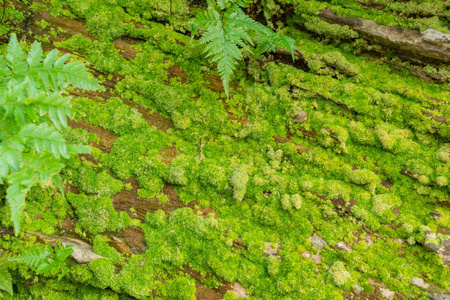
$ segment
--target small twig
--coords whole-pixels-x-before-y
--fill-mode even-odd
[[[199,147],[200,148],[199,159],[201,161],[203,157],[203,144],[204,143],[200,142]]]
[[[3,23],[3,18],[6,16],[7,19],[16,27],[22,32],[22,36],[24,34],[23,30],[13,21],[10,19],[6,11],[7,7],[7,0],[3,0],[3,10],[2,21]]]

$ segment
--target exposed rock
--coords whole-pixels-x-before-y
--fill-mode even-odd
[[[130,247],[123,241],[123,239],[122,239],[115,236],[112,237],[113,241],[111,243],[110,241],[110,246],[111,246],[118,250],[118,252],[124,254],[132,255],[134,254]]]
[[[394,242],[402,244],[406,243],[405,242],[403,239],[397,238],[392,238],[391,240]]]
[[[431,251],[437,252],[439,251],[439,247],[436,244],[432,243],[427,243],[423,246],[427,249]]]
[[[301,110],[295,117],[295,122],[298,123],[304,123],[307,118],[308,118],[308,114],[305,111]]]
[[[349,252],[353,251],[353,248],[346,243],[342,241],[338,243],[337,242],[336,246],[339,250],[346,251],[351,251]]]
[[[442,239],[441,242],[440,248],[438,249],[438,253],[442,255],[443,257],[443,261],[448,265],[450,265],[450,240],[448,240]]]
[[[429,294],[429,298],[433,300],[450,300],[450,294]]]
[[[443,216],[442,215],[439,211],[434,211],[430,213],[432,215],[433,219],[437,220],[438,219]]]
[[[383,298],[384,297],[385,299],[392,300],[393,300],[395,296],[395,292],[392,291],[386,288],[380,288],[380,292]]]
[[[322,262],[322,258],[321,255],[317,254],[318,255],[313,255],[312,257],[313,261],[317,264],[320,264]]]
[[[390,26],[378,25],[375,21],[356,18],[349,18],[336,15],[331,9],[328,8],[323,10],[319,13],[319,17],[323,20],[329,23],[349,26],[349,28],[361,34],[364,38],[373,43],[383,45],[391,48],[406,56],[412,60],[430,60],[446,62],[450,62],[450,34],[446,34],[433,29],[427,29],[422,32],[415,30],[402,29],[397,26]]]
[[[308,239],[312,244],[313,246],[317,248],[319,252],[323,249],[326,244],[327,246],[327,244],[324,238],[321,237],[314,232]]]
[[[95,259],[104,258],[93,251],[93,247],[89,244],[81,240],[66,236],[50,236],[42,234],[38,232],[30,232],[25,235],[32,236],[37,236],[39,240],[53,247],[57,245],[58,241],[61,242],[62,246],[66,246],[73,245],[73,253],[69,256],[72,258],[78,263],[82,264],[87,263]]]
[[[356,284],[354,286],[353,292],[357,295],[358,295],[363,291],[362,287]]]
[[[430,285],[431,284],[426,283],[423,279],[424,278],[417,277],[413,277],[409,283],[423,290],[427,290]]]
[[[264,242],[264,243],[266,247],[264,251],[264,256],[275,256],[279,257],[279,249],[281,246],[281,244],[279,242],[274,244],[278,245],[275,248],[271,246],[275,243],[268,242]]]
[[[309,251],[305,251],[300,254],[305,258],[310,258],[311,256],[310,252]]]
[[[369,246],[373,245],[374,244],[373,240],[372,240],[370,235],[368,233],[365,237],[366,245]]]
[[[232,284],[232,289],[236,296],[239,297],[249,298],[249,296],[246,291],[246,290],[242,285],[237,282],[236,282]]]

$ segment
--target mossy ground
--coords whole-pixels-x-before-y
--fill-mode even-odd
[[[424,114],[424,110],[443,117],[450,117],[449,85],[428,83],[386,63],[396,57],[386,49],[380,59],[363,53],[371,47],[354,32],[319,22],[316,13],[328,5],[339,15],[372,19],[382,24],[412,29],[434,28],[449,33],[449,22],[436,17],[414,18],[414,11],[433,12],[433,5],[409,7],[390,5],[385,11],[364,10],[357,1],[297,1],[292,16],[282,23],[273,19],[294,1],[260,1],[260,13],[282,32],[296,39],[296,46],[309,60],[309,71],[275,61],[262,64],[271,58],[255,58],[249,52],[235,73],[232,96],[227,99],[217,81],[217,70],[205,58],[200,47],[186,35],[186,22],[195,8],[193,1],[174,0],[170,8],[169,1],[155,0],[124,1],[120,0],[50,0],[45,2],[34,1],[35,17],[31,30],[41,35],[28,36],[72,54],[72,58],[86,62],[104,82],[108,91],[94,95],[85,94],[72,100],[76,114],[75,121],[90,124],[64,133],[69,140],[93,145],[92,156],[69,159],[63,174],[66,184],[73,187],[65,198],[49,190],[34,189],[28,199],[23,225],[25,231],[39,231],[45,234],[61,233],[62,220],[76,220],[75,234],[93,243],[95,252],[105,257],[85,265],[71,264],[71,272],[60,283],[54,279],[35,276],[32,270],[20,267],[13,271],[17,295],[46,299],[196,299],[197,280],[207,288],[222,292],[224,299],[235,299],[234,293],[220,288],[237,281],[253,299],[336,299],[351,298],[358,284],[366,295],[380,290],[378,284],[396,293],[397,298],[425,298],[428,293],[410,284],[412,277],[421,277],[445,290],[450,290],[450,270],[438,254],[425,249],[424,244],[449,238],[450,227],[449,192],[449,126]],[[129,256],[110,246],[111,236],[127,227],[142,228],[147,249]],[[130,184],[130,177],[139,185],[131,203],[146,203],[151,198],[159,200],[161,210],[138,211],[133,207],[116,212],[118,194],[137,189]],[[15,253],[36,245],[33,239],[17,239],[3,233],[0,242],[2,248]],[[8,9],[9,16],[19,24],[28,16],[22,3]],[[0,214],[3,227],[10,226],[8,208],[2,203]],[[309,238],[315,233],[327,242],[319,252]],[[294,118],[302,109],[309,115],[303,123],[295,123]],[[343,251],[337,245],[344,240],[354,251]],[[102,138],[102,131],[92,132],[97,127],[108,133],[110,144]],[[15,28],[5,24],[1,29],[4,35]],[[432,241],[426,238],[427,230],[437,235]],[[310,150],[299,154],[296,144]],[[430,212],[438,211],[442,216],[435,220]],[[173,187],[175,193],[168,194],[167,186]],[[58,22],[64,17],[75,21]],[[176,201],[177,206],[163,206]]]

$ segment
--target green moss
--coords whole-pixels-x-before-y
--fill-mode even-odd
[[[351,285],[352,279],[351,275],[346,269],[344,263],[340,261],[336,261],[329,269],[329,273],[334,284],[345,289],[349,289]]]
[[[88,265],[90,270],[93,272],[94,276],[89,282],[92,285],[99,288],[103,288],[111,287],[115,285],[115,281],[114,266],[111,260],[105,258],[101,258],[91,261]]]
[[[80,218],[76,225],[83,229],[94,234],[108,230],[109,231],[114,231],[126,228],[130,223],[130,217],[124,212],[117,213],[114,208],[110,199],[106,197],[90,197],[83,195],[68,194],[67,197],[68,201],[74,206],[76,214]]]
[[[241,168],[242,169],[238,169],[234,170],[229,179],[231,186],[232,184],[233,190],[233,198],[238,201],[240,201],[244,198],[247,188],[247,183],[249,179],[248,174],[246,170]]]
[[[110,239],[105,236],[100,235],[96,235],[94,239],[93,246],[93,248],[94,252],[104,257],[108,258],[115,264],[123,263],[126,259],[119,253],[118,253],[116,249],[108,245],[109,240]]]

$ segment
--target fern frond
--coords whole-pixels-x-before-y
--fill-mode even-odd
[[[20,167],[23,162],[23,158],[22,153],[15,149],[12,149],[8,147],[0,145],[0,156],[7,164],[12,171],[18,171]]]
[[[241,27],[245,29],[246,30],[251,30],[259,33],[265,30],[265,26],[264,26],[248,16],[240,9],[236,7],[231,10],[231,14],[228,18],[228,22],[232,24],[233,26],[237,27]]]
[[[24,53],[19,43],[15,34],[12,34],[11,37],[10,41],[8,44],[6,59],[6,63],[9,68],[14,72],[21,72],[27,69],[27,65],[25,62],[25,58]]]
[[[50,95],[42,94],[36,97],[26,99],[22,101],[24,103],[28,105],[33,104],[38,106],[39,112],[41,116],[48,115],[51,120],[57,129],[61,129],[63,127],[67,127],[67,117],[72,118],[73,116],[73,111],[70,105],[70,97],[62,97],[57,93],[55,93]]]
[[[64,166],[59,159],[55,158],[53,154],[49,152],[43,152],[35,153],[31,152],[24,155],[24,159],[27,163],[27,164],[34,174],[35,178],[37,178],[39,183],[43,186],[50,185],[52,177],[60,172]]]
[[[70,55],[66,54],[60,57],[57,50],[51,51],[45,58],[40,44],[34,43],[26,57],[20,46],[16,36],[12,35],[8,45],[6,57],[0,56],[0,129],[0,184],[8,183],[6,198],[11,211],[11,218],[13,222],[15,234],[19,234],[21,217],[25,204],[25,197],[32,186],[38,184],[44,187],[52,184],[52,178],[61,171],[64,165],[60,161],[61,156],[67,158],[72,154],[89,152],[90,148],[81,146],[66,144],[61,134],[55,130],[67,126],[67,117],[72,118],[73,114],[68,98],[60,95],[68,85],[89,90],[96,90],[100,88],[98,80],[89,78],[89,73],[81,63],[66,63]],[[62,186],[60,178],[56,178],[55,182]]]
[[[37,42],[35,41],[32,46],[29,52],[28,53],[27,62],[30,69],[41,65],[43,60],[43,53],[41,45]]]
[[[37,181],[33,176],[32,172],[29,169],[23,168],[20,171],[13,173],[8,177],[8,181],[9,185],[7,189],[6,199],[10,208],[13,223],[15,232],[16,236],[19,234],[20,222],[25,205],[25,198],[27,194],[30,189]]]
[[[220,15],[216,10],[211,7],[210,7],[205,11],[200,11],[195,18],[194,18],[190,21],[192,28],[191,33],[192,37],[194,37],[199,27],[200,28],[210,28],[216,26],[219,21],[220,23]]]
[[[31,124],[26,125],[22,129],[17,135],[26,139],[29,146],[39,152],[45,151],[49,151],[53,153],[56,158],[62,157],[66,158],[70,157],[69,149],[64,139],[60,133],[56,131],[47,124],[43,123],[39,125]]]
[[[52,251],[51,251],[46,247],[38,249],[37,249],[19,254],[14,260],[18,262],[26,265],[29,267],[37,268],[38,267],[47,261],[48,257],[50,256]]]
[[[12,278],[10,273],[9,273],[7,268],[4,266],[0,265],[0,297],[2,297],[3,296],[1,292],[1,291],[5,291],[6,292],[12,296],[13,294]]]

